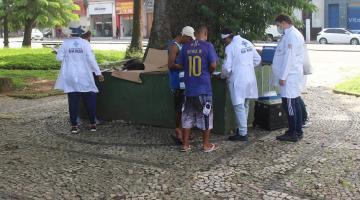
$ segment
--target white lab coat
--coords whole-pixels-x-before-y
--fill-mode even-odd
[[[285,98],[295,98],[300,97],[304,82],[303,78],[304,48],[305,43],[303,35],[294,27],[292,26],[286,30],[284,35],[277,46],[277,48],[274,57],[272,68],[272,85],[276,87],[280,87],[280,95]],[[286,82],[284,86],[279,86],[279,80],[285,80]]]
[[[245,99],[254,99],[258,98],[258,91],[256,78],[255,71],[254,67],[259,65],[261,61],[261,57],[256,50],[253,44],[247,40],[238,35],[234,37],[232,41],[225,49],[226,58],[222,67],[222,77],[227,79],[228,86],[230,93],[231,98],[233,105],[245,104]]]
[[[98,88],[96,87],[93,75],[93,71],[97,75],[101,75],[101,72],[95,58],[94,54],[88,41],[78,37],[76,37],[65,40],[62,45],[57,52],[57,60],[62,62],[60,72],[57,80],[55,84],[55,89],[63,90],[64,93],[77,92],[98,92]]]

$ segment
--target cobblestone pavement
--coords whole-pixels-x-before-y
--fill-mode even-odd
[[[274,139],[281,131],[268,132],[250,129],[250,142],[245,144],[226,141],[226,136],[213,135],[212,139],[221,144],[221,150],[207,154],[200,151],[200,133],[195,133],[194,148],[190,153],[181,153],[169,136],[174,131],[167,129],[133,124],[121,121],[109,122],[102,125],[96,133],[90,133],[84,123],[81,133],[75,136],[67,134],[69,130],[67,122],[67,101],[65,96],[51,97],[38,100],[23,100],[0,97],[0,199],[155,199],[262,199],[266,200],[279,199],[360,199],[360,98],[332,94],[330,90],[319,87],[309,88],[305,98],[311,117],[312,125],[305,130],[305,138],[296,144],[279,142]]]

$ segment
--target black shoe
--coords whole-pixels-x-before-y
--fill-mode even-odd
[[[248,135],[243,136],[236,134],[237,135],[230,136],[228,139],[231,141],[248,141]]]
[[[298,139],[301,140],[303,139],[303,134],[301,133],[302,134],[297,134]]]
[[[289,132],[287,133],[286,133],[282,135],[276,137],[277,140],[282,141],[296,142],[300,140],[299,139],[297,135],[295,134],[290,134]]]
[[[72,134],[78,134],[79,130],[78,126],[72,126],[71,131]]]
[[[92,124],[90,127],[90,131],[92,132],[96,132],[97,128],[96,130],[96,124]]]

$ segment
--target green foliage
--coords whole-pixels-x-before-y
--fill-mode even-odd
[[[357,77],[350,79],[336,85],[335,88],[336,91],[339,92],[351,94],[360,95],[360,76],[357,76]]]
[[[209,40],[214,43],[217,49],[224,49],[220,37],[220,33],[223,28],[230,28],[235,32],[240,34],[244,37],[251,40],[262,38],[264,35],[265,30],[268,25],[274,24],[275,17],[280,14],[285,14],[292,15],[295,9],[305,10],[310,12],[316,10],[316,8],[309,0],[224,0],[198,0],[200,1],[184,0],[180,1],[174,0],[168,0],[171,1],[170,6],[169,19],[171,22],[171,31],[173,36],[179,33],[182,27],[188,25],[196,27],[202,25],[206,25],[209,29]],[[295,23],[301,25],[301,22]]]
[[[21,49],[0,49],[0,69],[11,69],[34,70],[49,70],[53,69],[55,70],[60,68],[60,62],[56,61],[56,54],[51,53],[51,49],[44,48],[40,49],[23,48]],[[99,50],[95,51],[96,58],[99,64],[118,61],[124,58],[124,52],[117,51]]]
[[[34,23],[33,25],[36,25],[42,27],[51,27],[57,25],[66,25],[69,21],[79,19],[77,15],[72,12],[81,8],[75,4],[74,4],[72,0],[17,0],[15,5],[17,9],[14,13],[17,17],[17,18],[21,20],[25,23],[26,21],[30,21]]]

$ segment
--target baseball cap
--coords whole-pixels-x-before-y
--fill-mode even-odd
[[[233,31],[231,29],[227,28],[226,28],[222,30],[221,33],[221,37],[222,39],[226,39],[227,38],[233,34]]]
[[[185,26],[182,30],[181,34],[184,36],[184,35],[187,36],[188,36],[195,40],[194,32],[195,32],[194,28],[193,28],[189,26]]]

